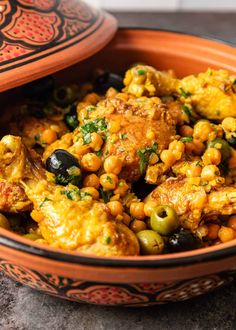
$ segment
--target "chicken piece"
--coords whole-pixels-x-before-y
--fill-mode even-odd
[[[197,76],[188,76],[181,80],[179,88],[182,92],[182,96],[185,100],[184,101],[188,103],[189,102],[194,106],[196,111],[201,115],[209,119],[220,120],[230,116],[232,117],[236,117],[236,92],[235,77],[229,75],[229,71],[223,70],[216,71],[209,69],[206,72],[198,74]]]
[[[183,103],[191,104],[193,106],[197,113],[209,119],[220,120],[230,116],[232,117],[236,117],[236,77],[229,75],[228,71],[224,70],[215,70],[209,69],[205,72],[197,75],[191,75],[180,80],[167,73],[159,71],[149,66],[138,65],[127,71],[124,81],[125,86],[124,91],[132,94],[138,97],[145,95],[146,96],[152,96],[175,95]]]
[[[6,180],[2,180],[2,182],[0,178],[0,212],[16,213],[28,211],[32,211],[32,204],[29,200],[25,193],[23,188],[16,184],[7,182]]]
[[[236,210],[236,187],[222,187],[215,191],[206,192],[203,186],[198,186],[189,184],[187,179],[180,178],[170,178],[159,186],[148,196],[146,200],[154,200],[163,205],[168,205],[174,208],[179,216],[180,220],[181,226],[195,232],[197,229],[201,220],[211,218],[218,215],[226,215],[235,214]]]
[[[10,123],[10,133],[14,135],[21,136],[24,142],[28,147],[32,147],[37,144],[45,147],[48,143],[43,138],[43,133],[47,130],[52,130],[54,135],[55,135],[55,139],[59,138],[67,132],[69,131],[63,121],[58,121],[46,118],[38,118],[31,116],[25,116],[21,120]]]
[[[142,65],[138,65],[133,67],[127,71],[124,80],[124,86],[125,84],[124,92],[126,92],[136,96],[136,97],[147,96],[160,96],[171,95],[177,90],[179,82],[174,76],[172,72],[165,72],[159,71],[154,68],[150,66]]]
[[[176,111],[172,114],[159,98],[155,97],[151,98],[143,97],[137,99],[124,93],[120,93],[113,97],[104,99],[95,106],[86,106],[79,111],[80,127],[74,131],[73,143],[67,147],[68,151],[78,158],[87,152],[91,152],[93,149],[90,139],[92,132],[98,132],[103,135],[104,141],[102,148],[103,159],[113,154],[117,156],[123,161],[123,168],[120,177],[125,179],[130,182],[137,181],[145,172],[148,163],[149,157],[152,152],[159,152],[164,149],[168,148],[169,143],[175,135],[176,131],[175,129],[177,121]],[[47,148],[43,156],[44,160],[59,146],[65,145],[63,136],[60,142],[56,142]]]
[[[22,142],[21,138],[8,135],[4,137],[0,143],[0,148],[6,150],[0,158],[3,158],[8,153],[9,165],[5,165],[4,176],[8,175],[9,181],[21,185],[29,199],[33,204],[34,209],[31,214],[33,219],[38,222],[39,228],[44,239],[50,244],[66,250],[79,251],[88,254],[93,254],[105,256],[114,256],[135,255],[139,255],[139,245],[136,236],[128,227],[112,218],[105,204],[92,200],[91,196],[84,194],[76,187],[72,185],[64,187],[56,185],[51,182],[47,181],[45,172],[35,154],[28,150]]]

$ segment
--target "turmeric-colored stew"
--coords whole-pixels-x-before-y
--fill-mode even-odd
[[[123,79],[117,74],[98,70],[90,84],[55,86],[55,82],[48,77],[26,86],[24,91],[26,95],[23,102],[16,105],[10,122],[9,135],[2,136],[0,144],[0,226],[13,231],[35,242],[67,250],[103,256],[152,255],[189,250],[230,241],[236,237],[236,77],[223,70],[216,71],[211,69],[197,75],[178,79],[173,71],[161,72],[152,67],[139,64],[128,69]]]

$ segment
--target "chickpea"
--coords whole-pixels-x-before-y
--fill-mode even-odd
[[[99,194],[98,190],[93,187],[84,187],[86,188],[82,188],[81,191],[81,192],[89,194],[93,199],[94,200],[98,200],[99,198]]]
[[[184,143],[180,141],[175,140],[169,144],[169,150],[176,151],[183,153],[185,151],[185,147]]]
[[[202,153],[205,149],[205,147],[204,143],[198,140],[192,140],[194,141],[185,143],[185,145],[186,151],[197,155],[201,155]]]
[[[110,132],[111,133],[115,133],[119,132],[120,128],[121,128],[120,121],[118,120],[111,120],[109,123],[108,127]]]
[[[118,183],[118,178],[115,174],[111,173],[106,173],[100,176],[100,183],[104,189],[109,190],[114,190],[116,187]]]
[[[150,140],[154,140],[155,138],[155,132],[152,130],[148,130],[146,134],[146,138]]]
[[[201,178],[204,180],[209,181],[213,180],[220,175],[220,172],[217,166],[215,165],[205,165],[207,166],[203,167],[201,174]]]
[[[158,206],[158,202],[154,201],[147,201],[144,205],[144,212],[147,217],[151,217],[152,212],[154,209],[155,208]]]
[[[192,127],[187,125],[182,125],[184,126],[181,126],[179,131],[180,131],[181,136],[186,137],[191,137],[193,134],[193,129]]]
[[[123,223],[128,226],[129,226],[130,222],[131,222],[131,218],[127,213],[123,213]]]
[[[103,140],[101,136],[99,136],[101,135],[95,132],[94,132],[92,133],[91,134],[91,140],[90,144],[91,148],[95,151],[99,151],[101,148],[103,144]]]
[[[98,94],[94,93],[90,93],[88,94],[83,98],[83,102],[86,102],[90,104],[95,105],[100,101],[100,96]]]
[[[204,142],[208,140],[209,133],[210,134],[213,130],[213,129],[210,122],[206,120],[200,120],[195,124],[193,132],[193,138],[202,141],[200,142]]]
[[[205,165],[219,165],[221,161],[221,153],[218,149],[214,148],[207,148],[205,152],[202,157],[203,161]]]
[[[132,204],[131,202],[130,208],[130,212],[131,216],[132,216],[140,220],[144,219],[145,218],[144,207],[144,203],[142,202],[133,202]]]
[[[100,185],[100,181],[98,176],[96,174],[92,173],[92,174],[86,176],[83,181],[83,186],[86,187],[93,187],[97,189],[98,189]]]
[[[42,143],[50,144],[56,141],[57,139],[57,134],[54,130],[50,129],[46,129],[46,131],[45,129],[41,135],[41,139]]]
[[[167,166],[171,166],[176,162],[176,158],[172,151],[170,150],[163,150],[161,153],[160,157],[163,163],[167,165]]]
[[[226,117],[222,122],[222,126],[225,131],[230,132],[235,132],[236,130],[236,118],[230,117]]]
[[[220,227],[218,224],[209,224],[208,227],[208,232],[207,237],[212,240],[216,240],[218,238],[218,234]]]
[[[230,241],[234,239],[236,235],[235,236],[236,232],[231,228],[230,228],[222,226],[219,231],[218,234],[219,239],[220,239],[222,243]]]
[[[200,177],[201,175],[202,170],[202,166],[197,163],[199,162],[194,163],[190,164],[190,165],[186,172],[186,176],[190,178],[193,177]]]
[[[130,229],[135,233],[137,233],[141,231],[146,229],[147,227],[145,223],[145,222],[136,219],[132,221],[130,225]]]
[[[101,166],[101,160],[96,154],[92,153],[88,153],[84,155],[81,160],[81,166],[85,171],[94,172],[98,170]]]
[[[122,161],[116,156],[110,156],[106,158],[104,162],[104,170],[108,173],[113,173],[117,175],[121,172],[122,168]]]
[[[232,215],[229,219],[227,223],[228,227],[232,228],[232,229],[236,230],[236,215]]]
[[[117,217],[115,216],[122,215],[123,211],[123,206],[121,202],[117,201],[111,201],[107,203],[107,205],[109,208],[112,216]]]
[[[129,187],[125,180],[121,179],[118,184],[118,186],[115,190],[114,192],[115,194],[119,194],[121,197],[125,196],[126,193],[129,188]]]

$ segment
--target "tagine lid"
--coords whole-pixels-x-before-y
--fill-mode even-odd
[[[104,47],[113,37],[117,29],[117,22],[115,18],[109,14],[101,10],[93,8],[83,1],[76,0],[3,0],[0,3],[0,92],[13,88],[68,67],[96,53]]]

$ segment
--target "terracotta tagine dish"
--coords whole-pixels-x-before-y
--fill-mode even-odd
[[[236,74],[236,49],[225,43],[180,33],[156,30],[134,29],[119,29],[116,33],[117,23],[110,15],[90,7],[81,1],[69,0],[19,0],[17,1],[1,1],[0,8],[0,94],[1,106],[0,123],[1,131],[5,130],[9,113],[8,106],[13,100],[20,100],[25,89],[24,85],[42,77],[50,75],[63,84],[87,81],[93,71],[100,67],[104,67],[108,70],[119,73],[130,67],[131,63],[143,62],[162,70],[173,69],[178,77],[206,71],[209,67],[213,69],[226,69],[232,74]],[[0,267],[4,274],[17,281],[30,287],[61,298],[83,303],[117,306],[145,306],[185,300],[211,291],[234,280],[236,273],[236,240],[184,252],[145,256],[105,257],[74,252],[68,252],[58,248],[37,243],[4,228],[0,228]]]

